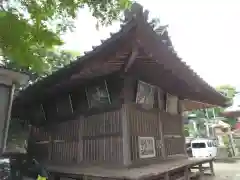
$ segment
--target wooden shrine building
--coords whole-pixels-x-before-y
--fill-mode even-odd
[[[220,106],[225,106],[226,98],[211,87],[185,64],[177,55],[172,46],[166,28],[160,28],[155,32],[147,21],[147,12],[138,4],[134,4],[130,10],[125,12],[126,21],[119,32],[112,34],[110,38],[102,42],[102,44],[62,69],[30,86],[19,94],[16,98],[13,105],[13,116],[28,122],[32,125],[29,138],[28,152],[34,154],[37,159],[49,165],[55,165],[68,167],[73,166],[79,170],[90,166],[118,168],[135,167],[156,163],[162,163],[169,159],[180,158],[187,159],[183,131],[182,109],[181,103],[184,99]]]

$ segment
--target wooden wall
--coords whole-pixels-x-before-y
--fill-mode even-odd
[[[67,122],[64,122],[50,128],[51,130],[51,141],[49,145],[49,149],[50,151],[49,156],[49,160],[54,163],[63,163],[67,164],[76,163],[80,163],[82,159],[82,151],[81,146],[82,142],[81,137],[81,131],[82,127],[81,123],[83,119],[84,118],[80,117],[76,120]]]
[[[160,111],[157,109],[148,110],[142,108],[137,105],[130,105],[128,110],[129,126],[130,146],[131,158],[132,164],[143,164],[147,162],[157,161],[165,159],[174,155],[185,154],[184,145],[184,137],[182,124],[182,120],[180,115],[171,115],[168,113]],[[139,155],[139,144],[138,140],[139,136],[144,137],[154,137],[155,141],[155,148],[156,156],[154,157],[141,159]]]
[[[172,115],[168,113],[164,112],[161,112],[160,117],[160,118],[162,122],[162,128],[164,141],[164,145],[167,158],[168,157],[173,155],[184,154],[185,152],[184,148],[185,144],[185,139],[183,131],[184,127],[183,128],[182,116],[180,115]]]
[[[155,111],[145,110],[142,108],[136,105],[131,105],[130,107],[129,105],[128,116],[129,120],[130,142],[131,160],[133,165],[134,164],[142,163],[147,160],[145,159],[141,159],[139,156],[139,144],[138,140],[139,136],[146,137],[154,137],[155,141],[155,145],[156,149],[155,148],[156,153],[156,157],[150,158],[148,159],[154,160],[159,159],[159,160],[163,159],[163,157],[161,151],[161,137],[160,126],[158,117],[158,113],[155,109]]]
[[[108,75],[99,77],[94,79],[90,81],[85,81],[75,85],[68,89],[63,89],[65,90],[60,89],[59,92],[53,94],[49,97],[45,97],[37,101],[25,108],[24,114],[26,120],[36,127],[54,125],[54,124],[77,119],[80,115],[89,116],[94,114],[98,114],[117,109],[121,108],[122,100],[121,94],[123,86],[123,78],[117,73],[113,73]],[[104,82],[106,83],[108,94],[109,92],[110,103],[97,107],[89,107],[86,91],[87,88],[97,83],[98,82]]]
[[[99,163],[118,164],[122,164],[122,136],[121,123],[120,110],[118,111],[108,112],[100,115],[96,115],[90,116],[84,119],[83,123],[83,131],[82,135],[83,143],[83,163]]]
[[[53,163],[76,164],[80,164],[85,165],[90,164],[123,165],[123,149],[121,109],[113,111],[89,116],[86,117],[82,116],[73,121],[64,122],[48,128],[49,129],[37,128],[32,128],[31,136],[35,146],[29,146],[30,150],[34,151],[36,149],[33,153],[38,156],[41,160],[48,161]],[[183,133],[182,120],[180,115],[174,115],[154,109],[148,110],[137,105],[132,104],[127,106],[127,117],[129,128],[130,150],[131,165],[143,164],[154,161],[160,161],[174,155],[185,154],[184,147],[184,137]],[[154,137],[155,143],[155,148],[156,156],[149,158],[140,158],[139,153],[139,137]]]
[[[36,159],[46,162],[44,161],[48,161],[49,151],[49,132],[45,131],[45,129],[41,128],[37,128],[33,126],[32,126],[30,130],[30,132],[28,142],[28,148],[27,150],[29,154],[34,156]]]
[[[166,112],[166,108],[160,107],[161,102],[155,103],[159,100],[165,101],[163,99],[155,97],[154,108],[150,108],[144,107],[139,104],[134,103],[136,92],[137,81],[128,77],[123,82],[122,78],[116,78],[116,76],[108,77],[110,97],[112,103],[97,109],[92,109],[87,106],[87,101],[84,92],[81,88],[77,88],[72,92],[60,101],[58,100],[50,105],[49,110],[54,109],[64,118],[60,118],[48,116],[48,111],[44,113],[47,122],[53,122],[44,128],[32,128],[29,150],[41,160],[59,164],[74,164],[85,165],[94,164],[123,166],[123,164],[127,166],[149,163],[156,161],[161,161],[174,155],[185,154],[183,128],[183,124],[181,116],[178,112]],[[140,158],[139,151],[139,137],[153,137],[155,146],[155,157]],[[68,106],[68,112],[64,115],[59,111],[63,111],[65,106]],[[72,113],[76,115],[76,117],[68,115]],[[127,155],[125,151],[130,151]],[[47,108],[46,104],[42,106]],[[159,94],[156,91],[155,95]],[[127,126],[127,131],[124,130]],[[123,117],[125,119],[123,124]]]
[[[82,116],[75,120],[71,121],[64,122],[47,128],[38,128],[32,127],[30,137],[29,146],[28,150],[32,153],[41,161],[47,161],[51,163],[64,164],[99,164],[97,163],[106,164],[121,164],[123,159],[122,154],[122,134],[121,127],[120,110],[116,110],[109,112],[103,113],[86,117]]]

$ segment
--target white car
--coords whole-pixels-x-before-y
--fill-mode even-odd
[[[198,138],[200,139],[196,139],[191,141],[192,155],[193,157],[198,158],[214,157],[214,159],[217,155],[217,147],[215,141],[210,139]]]

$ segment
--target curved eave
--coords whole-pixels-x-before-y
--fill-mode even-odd
[[[236,118],[240,117],[240,110],[238,110],[234,111],[222,112],[221,115],[225,117]]]
[[[200,102],[188,100],[184,99],[186,100],[181,100],[183,111],[190,111],[200,109],[212,108],[217,107],[219,106],[215,105],[214,105]]]

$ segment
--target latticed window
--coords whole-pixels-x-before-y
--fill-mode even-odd
[[[86,88],[86,92],[89,106],[90,108],[97,107],[102,107],[100,106],[104,105],[110,104],[110,99],[107,87],[107,85],[106,81],[101,81],[98,83],[93,85]]]
[[[136,101],[136,103],[146,105],[149,107],[153,108],[154,103],[154,99],[155,87],[151,85],[141,81],[139,81],[138,86]]]

